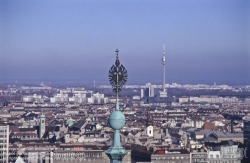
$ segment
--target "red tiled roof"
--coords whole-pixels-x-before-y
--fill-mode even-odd
[[[209,122],[205,122],[202,127],[202,129],[206,130],[205,129],[217,130],[217,128],[214,124],[214,123]]]

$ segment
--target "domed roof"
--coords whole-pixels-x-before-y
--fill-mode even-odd
[[[72,119],[70,117],[68,120],[67,118],[66,125],[68,126],[72,126],[74,123]]]
[[[73,125],[75,123],[72,121],[71,120],[68,124],[69,127]]]
[[[41,113],[40,118],[45,118],[45,116],[46,115],[42,114]]]

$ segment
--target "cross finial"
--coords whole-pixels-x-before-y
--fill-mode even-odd
[[[118,54],[119,50],[117,48],[116,51],[115,51],[118,58]]]
[[[124,66],[120,64],[118,53],[119,52],[117,48],[115,52],[117,53],[116,56],[116,60],[114,65],[110,68],[109,75],[109,80],[111,84],[113,89],[117,94],[117,96],[119,91],[120,93],[122,86],[123,88],[123,84],[124,86],[127,80],[127,71]]]

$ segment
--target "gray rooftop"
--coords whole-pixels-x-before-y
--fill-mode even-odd
[[[220,138],[226,137],[230,137],[234,138],[239,137],[243,137],[243,133],[235,133],[225,132],[219,131],[215,131],[214,134],[215,135],[218,137],[222,137]]]
[[[79,129],[84,125],[86,121],[84,120],[80,120],[78,121],[71,126],[70,128],[75,128]]]
[[[195,135],[207,135],[207,136],[213,133],[213,134],[219,138],[224,138],[222,137],[227,138],[229,137],[234,138],[239,137],[243,137],[243,133],[236,133],[224,132],[220,131],[206,130],[202,130],[195,132]]]

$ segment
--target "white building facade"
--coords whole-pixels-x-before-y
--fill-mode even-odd
[[[8,163],[9,151],[9,126],[7,125],[1,125],[0,128],[0,162],[3,163]]]

